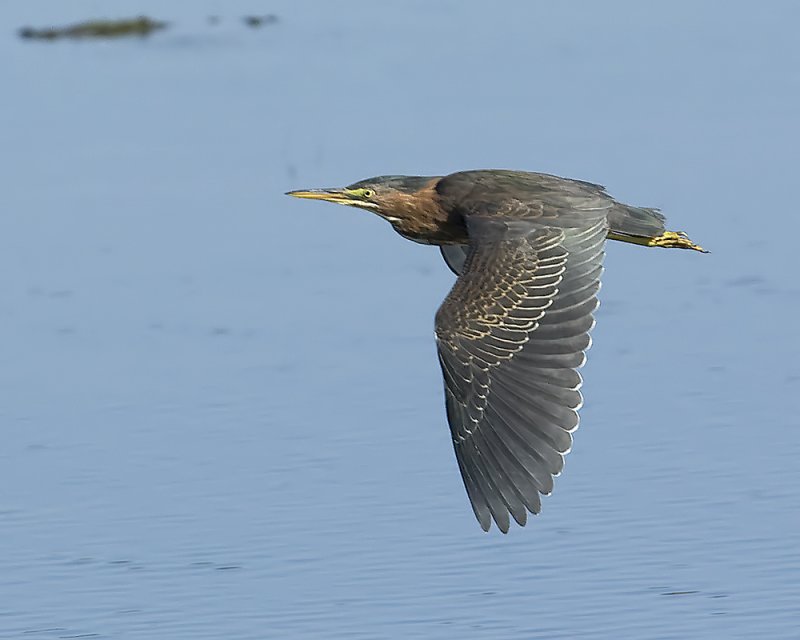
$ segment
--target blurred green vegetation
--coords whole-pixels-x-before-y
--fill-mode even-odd
[[[156,31],[163,30],[169,27],[169,23],[144,16],[114,20],[102,19],[95,19],[61,27],[32,28],[28,26],[18,29],[18,36],[24,39],[42,40],[101,38],[116,38],[132,36],[145,37]],[[241,18],[241,22],[251,28],[258,28],[278,22],[278,17],[272,13],[264,15],[248,15]],[[217,16],[208,16],[207,24],[214,26],[221,22],[221,18]]]
[[[29,27],[24,27],[19,30],[19,36],[24,39],[52,40],[66,38],[74,39],[91,38],[114,38],[130,36],[146,37],[155,31],[166,29],[169,24],[144,16],[140,16],[132,19],[108,20],[101,19],[87,21],[64,27],[52,27],[40,29]]]

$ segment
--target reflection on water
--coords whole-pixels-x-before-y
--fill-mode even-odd
[[[800,304],[791,239],[799,232],[793,197],[797,46],[793,3],[766,13],[746,3],[728,3],[725,13],[680,1],[659,7],[510,4],[502,13],[475,3],[269,5],[281,22],[253,32],[227,16],[211,29],[206,17],[219,8],[172,3],[120,6],[121,15],[153,14],[181,26],[150,39],[34,46],[9,33],[0,42],[6,75],[2,204],[0,386],[3,445],[0,449],[0,527],[6,552],[0,562],[0,638],[262,638],[266,637],[539,638],[794,638],[796,630],[800,554],[789,533],[798,529],[800,441],[788,403],[800,380],[794,323]],[[450,446],[432,337],[433,312],[453,282],[437,251],[400,240],[384,223],[366,214],[290,201],[282,192],[311,184],[338,184],[381,173],[433,174],[487,166],[540,170],[602,182],[623,201],[662,207],[673,225],[708,244],[711,256],[610,245],[593,348],[585,372],[586,404],[573,452],[541,516],[505,537],[481,534],[469,509]],[[4,4],[3,24],[72,24],[97,10],[84,3]],[[241,17],[254,9],[235,3],[225,10]]]

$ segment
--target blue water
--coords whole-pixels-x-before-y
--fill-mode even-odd
[[[400,638],[441,639],[570,638],[800,638],[800,432],[794,401],[800,393],[797,175],[800,96],[799,6],[791,2],[664,3],[426,2],[248,2],[124,0],[114,3],[6,0],[0,8],[0,174],[0,545],[0,639],[89,637],[125,639]],[[480,166],[537,170],[602,182],[622,201],[663,208],[673,229],[686,229],[711,255],[609,245],[598,322],[585,375],[586,402],[572,455],[541,515],[507,535],[481,533],[468,504],[452,453],[432,335],[433,313],[454,280],[435,250],[403,241],[386,224],[364,212],[285,198],[286,189],[338,185],[382,173],[438,174]],[[144,13],[173,23],[171,29],[145,40],[36,42],[18,40],[14,29]],[[239,21],[247,13],[276,13],[280,22],[252,31]]]

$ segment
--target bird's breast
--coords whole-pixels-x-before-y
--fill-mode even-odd
[[[393,224],[395,231],[403,237],[407,239],[421,244],[436,245],[467,244],[468,239],[466,226],[431,220],[416,220],[412,221],[402,220]]]

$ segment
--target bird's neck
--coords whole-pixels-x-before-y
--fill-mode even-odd
[[[468,243],[467,230],[463,219],[460,215],[450,213],[443,208],[435,187],[440,178],[435,178],[422,189],[413,194],[398,194],[391,206],[391,211],[388,215],[395,230],[404,237],[410,240],[424,244],[446,245],[455,244],[464,244]]]

